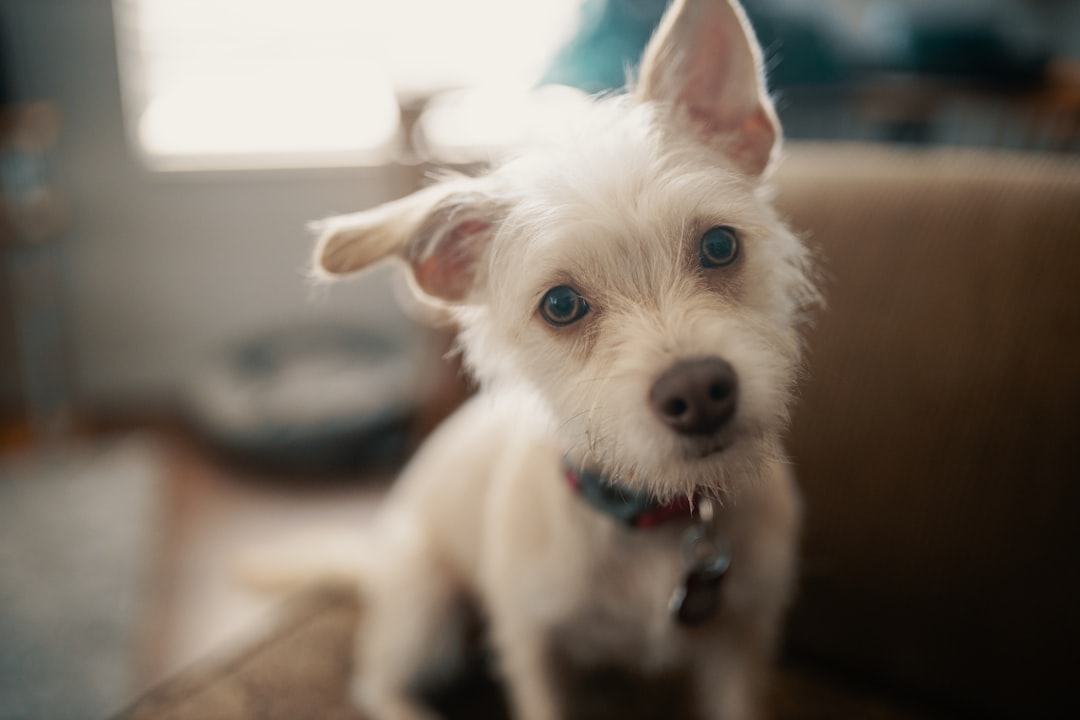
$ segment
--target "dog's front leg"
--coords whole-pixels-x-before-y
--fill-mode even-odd
[[[761,648],[747,645],[747,638],[723,637],[720,642],[700,652],[694,663],[693,677],[699,717],[705,720],[755,720],[760,717],[760,692],[764,677],[766,664]]]
[[[526,623],[516,622],[512,612],[493,618],[493,638],[500,660],[501,669],[508,689],[515,720],[559,720],[562,716],[547,634],[537,628]]]
[[[386,557],[391,560],[377,577],[361,588],[363,609],[356,640],[358,662],[350,690],[354,704],[371,720],[438,720],[439,716],[416,699],[411,692],[416,680],[430,663],[434,652],[445,647],[457,628],[458,619],[455,615],[456,585],[422,534],[400,533]]]

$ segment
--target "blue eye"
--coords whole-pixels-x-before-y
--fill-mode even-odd
[[[547,291],[540,304],[540,312],[546,321],[555,326],[566,326],[578,320],[589,312],[589,307],[584,298],[572,288],[564,285],[553,288]]]
[[[734,262],[738,256],[739,250],[738,240],[735,230],[728,226],[719,226],[710,229],[704,233],[701,243],[700,259],[702,267],[713,268],[727,266]]]

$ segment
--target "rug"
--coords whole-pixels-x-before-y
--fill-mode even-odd
[[[158,448],[149,440],[135,437],[98,444],[73,446],[0,459],[0,720],[97,720],[117,711],[136,693],[134,668],[142,595],[150,572],[162,475]]]

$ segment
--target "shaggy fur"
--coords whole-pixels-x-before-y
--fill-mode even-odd
[[[675,1],[646,53],[635,91],[577,108],[558,141],[524,152],[480,178],[453,178],[381,208],[324,221],[314,263],[326,277],[353,273],[390,256],[404,262],[417,297],[446,311],[460,328],[460,351],[484,389],[432,436],[399,480],[355,565],[367,606],[358,642],[357,701],[374,719],[431,717],[408,693],[411,683],[453,623],[458,598],[471,596],[482,607],[517,718],[551,720],[564,716],[551,668],[554,651],[586,662],[617,661],[648,671],[684,664],[695,676],[702,717],[745,720],[754,716],[756,694],[793,578],[799,504],[781,444],[800,363],[799,325],[814,296],[806,250],[773,210],[766,178],[779,150],[780,132],[762,81],[760,52],[739,6],[721,0]],[[716,497],[718,529],[733,547],[732,569],[722,588],[721,610],[707,625],[687,629],[672,622],[667,603],[684,569],[679,543],[690,519],[651,530],[628,530],[586,504],[562,480],[564,460],[666,500],[680,495]],[[680,360],[715,357],[726,359],[738,380],[738,411],[715,433],[679,434],[659,420],[647,398],[658,377]],[[552,326],[538,311],[546,291],[566,284],[587,301],[590,312],[568,326]],[[729,267],[702,267],[702,234],[717,225],[736,228],[739,256]]]

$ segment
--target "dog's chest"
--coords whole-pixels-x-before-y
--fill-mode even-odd
[[[668,609],[669,600],[681,578],[682,566],[678,550],[678,528],[658,531],[628,531],[617,529],[614,536],[594,550],[594,555],[585,566],[586,574],[579,586],[581,590],[573,609],[556,629],[554,642],[573,659],[584,663],[624,662],[644,670],[659,670],[671,665],[681,657],[686,637],[672,621]]]

